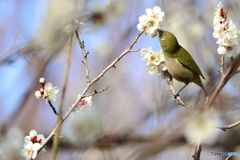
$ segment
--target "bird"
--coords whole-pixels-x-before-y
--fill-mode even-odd
[[[178,81],[186,83],[185,84],[174,96],[175,98],[178,97],[180,92],[191,82],[195,83],[197,85],[202,88],[207,98],[209,96],[208,95],[205,89],[201,80],[200,75],[204,80],[205,78],[202,73],[198,66],[192,57],[188,52],[186,49],[185,49],[180,45],[179,44],[177,39],[175,35],[171,32],[158,29],[159,36],[158,36],[160,44],[162,48],[163,53],[165,60],[166,67],[171,76]]]

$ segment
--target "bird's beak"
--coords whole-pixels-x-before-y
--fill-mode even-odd
[[[159,38],[161,38],[163,33],[163,30],[157,29],[159,30],[157,30],[159,34]]]

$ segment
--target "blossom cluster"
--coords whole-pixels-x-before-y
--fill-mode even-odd
[[[163,17],[165,13],[160,10],[162,9],[158,6],[156,6],[152,9],[148,8],[146,10],[146,14],[148,15],[143,15],[139,17],[139,24],[137,26],[138,30],[141,31],[145,30],[145,34],[150,36],[153,37],[157,36],[158,34],[157,30],[160,29],[162,29],[163,23]]]
[[[26,160],[35,159],[38,153],[38,150],[41,148],[41,144],[45,141],[44,135],[42,134],[36,134],[38,133],[34,130],[32,130],[29,132],[29,136],[26,136],[24,140],[25,144],[24,142],[24,148],[21,153],[24,158],[25,156]],[[45,148],[43,148],[40,152],[41,155],[43,153],[46,152]]]
[[[227,12],[221,2],[216,6],[215,14],[214,12],[213,29],[214,27],[213,37],[217,39],[217,44],[219,44],[218,53],[221,54],[228,56],[226,57],[231,57],[240,53],[240,33],[236,26],[233,22],[231,18],[227,17]]]
[[[52,84],[53,83],[47,82],[47,84],[45,78],[40,78],[39,81],[41,85],[40,89],[39,90],[35,92],[35,95],[37,99],[42,98],[46,98],[46,101],[51,100],[49,101],[55,102],[56,100],[57,95],[59,91],[59,88],[57,87],[53,87]]]
[[[188,116],[188,121],[187,119],[185,127],[184,132],[186,137],[189,142],[191,143],[194,141],[200,141],[201,144],[206,144],[211,145],[215,143],[218,137],[219,133],[219,131],[214,128],[217,126],[218,120],[218,116],[213,114],[214,113],[196,113],[189,117]]]
[[[108,1],[107,5],[102,2],[93,1],[89,7],[87,12],[88,14],[87,19],[90,20],[93,29],[95,30],[99,29],[105,25],[109,21],[112,19],[117,17],[124,13],[124,12],[126,8],[126,1],[124,0],[120,0],[116,1]]]
[[[163,76],[163,71],[166,71],[167,69],[165,65],[165,61],[164,56],[162,52],[162,50],[158,51],[154,51],[150,48],[152,47],[148,47],[148,48],[141,49],[140,52],[141,56],[144,58],[141,58],[145,61],[148,68],[148,72],[149,74],[154,75]]]
[[[74,107],[73,112],[77,112],[85,108],[93,106],[92,105],[92,96],[90,96],[88,97],[83,98],[77,103],[78,104]],[[79,93],[78,98],[81,96]],[[74,106],[74,105],[75,104],[71,105]]]

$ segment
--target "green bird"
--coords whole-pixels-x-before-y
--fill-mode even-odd
[[[206,95],[207,97],[208,95],[204,87],[200,78],[200,75],[204,80],[205,78],[201,71],[196,63],[189,53],[180,45],[179,44],[175,36],[175,35],[170,32],[161,30],[158,30],[160,44],[162,48],[166,66],[171,76],[178,81],[183,82],[186,84],[179,90],[175,96],[175,98],[180,95],[179,94],[181,90],[182,91],[190,82],[196,83],[195,84],[202,88]]]

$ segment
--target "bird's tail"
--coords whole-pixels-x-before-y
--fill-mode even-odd
[[[200,76],[196,76],[196,77],[193,82],[203,89],[204,93],[205,93],[206,97],[208,97],[208,93],[206,91],[200,78]]]

